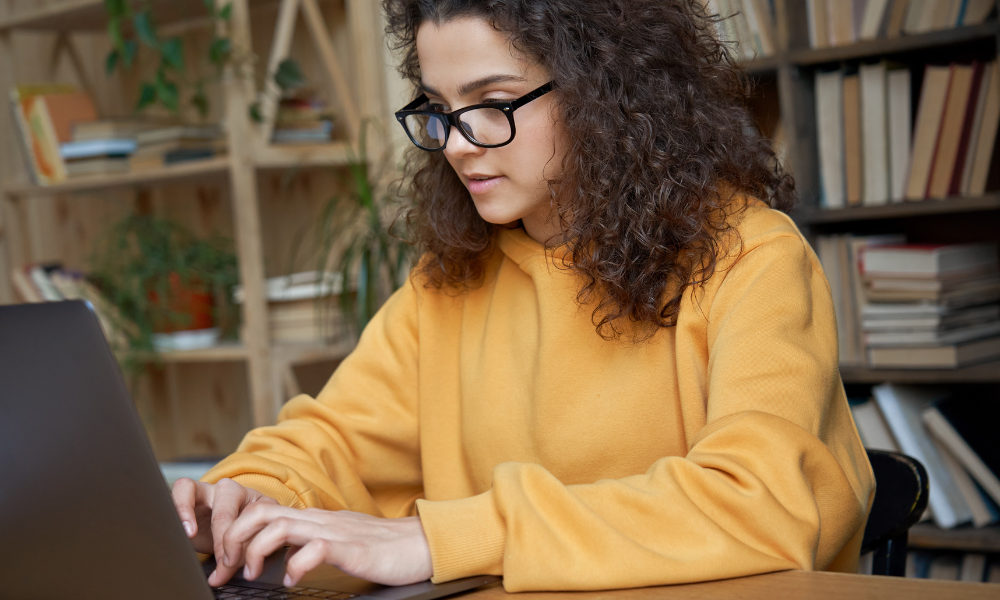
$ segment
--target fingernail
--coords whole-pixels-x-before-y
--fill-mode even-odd
[[[214,579],[217,573],[217,569],[215,570],[213,570],[209,577],[209,579]]]
[[[194,527],[189,521],[183,521],[183,527],[188,537],[193,537],[194,533]]]
[[[286,587],[293,587],[293,583],[291,578],[290,575],[286,574],[283,580],[283,585]]]
[[[223,566],[228,567],[229,567],[228,561],[225,553],[224,552],[221,556],[221,560],[220,561]]]
[[[243,570],[243,575],[244,579],[250,580],[250,574],[249,565],[246,565]]]

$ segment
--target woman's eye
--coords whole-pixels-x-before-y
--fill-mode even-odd
[[[446,112],[447,108],[445,105],[432,103],[428,105],[427,110],[435,112]]]

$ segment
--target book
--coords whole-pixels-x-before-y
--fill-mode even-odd
[[[39,86],[24,85],[13,88],[10,93],[12,112],[19,129],[23,152],[27,158],[30,172],[35,183],[39,185],[47,185],[63,181],[66,177],[65,166],[59,151],[59,139],[56,133],[54,122],[48,112],[45,103],[40,100],[41,95],[68,94],[75,93],[75,87],[59,85]]]
[[[121,156],[100,156],[92,158],[81,159],[66,161],[66,169],[68,177],[75,177],[93,175],[119,174],[129,172],[129,161],[127,157]]]
[[[762,56],[770,56],[776,53],[777,44],[775,39],[770,10],[767,0],[743,0],[743,8],[752,34]]]
[[[989,269],[995,270],[998,266],[998,245],[994,243],[970,243],[968,244],[922,244],[888,245],[866,248],[862,255],[862,268],[866,277],[892,276],[917,277],[935,277],[963,272],[983,271]]]
[[[968,109],[970,97],[974,97],[977,73],[981,74],[981,65],[957,65],[953,65],[947,98],[945,102],[939,136],[934,155],[930,180],[928,184],[927,197],[937,199],[945,199],[952,184],[954,170],[958,156],[963,127]]]
[[[996,7],[995,0],[966,0],[964,3],[964,12],[962,16],[961,25],[969,26],[976,25],[983,23]]]
[[[873,368],[924,369],[930,368],[953,369],[988,361],[1000,357],[1000,337],[992,337],[958,344],[913,347],[909,346],[872,346],[868,348],[868,363]]]
[[[188,139],[213,140],[222,136],[222,129],[217,125],[172,125],[174,126],[162,127],[143,131],[135,133],[135,140],[138,146],[142,146],[174,140]]]
[[[843,90],[844,72],[839,70],[830,72],[819,72],[815,78],[815,94],[822,197],[823,208],[833,209],[846,207],[846,197],[844,175],[844,129]]]
[[[938,526],[948,529],[970,521],[972,517],[971,511],[964,499],[955,487],[955,483],[923,425],[923,412],[944,395],[939,389],[883,383],[872,387],[872,392],[889,427],[903,452],[921,462],[927,470],[929,482],[929,503]]]
[[[873,40],[877,38],[880,31],[880,27],[885,20],[885,16],[890,6],[890,0],[869,0],[865,6],[860,28],[858,34],[858,38],[862,40]]]
[[[845,76],[843,81],[844,139],[844,154],[847,206],[857,206],[862,203],[863,189],[864,183],[862,166],[865,160],[863,156],[860,85],[860,76],[855,74]]]
[[[925,69],[924,76],[914,129],[906,196],[907,200],[922,200],[926,198],[934,159],[944,114],[944,110],[953,68],[928,65]]]
[[[973,161],[985,114],[985,109],[990,88],[993,68],[992,63],[987,63],[983,68],[976,96],[971,101],[973,107],[967,120],[968,132],[963,131],[963,140],[960,147],[960,154],[956,167],[956,172],[953,187],[949,192],[955,195],[967,195],[970,181]]]
[[[977,128],[978,133],[975,146],[966,194],[970,196],[980,196],[984,194],[993,159],[995,142],[998,128],[1000,124],[1000,61],[994,60],[990,65],[987,91],[984,104],[981,126]]]
[[[979,583],[983,582],[985,577],[987,562],[987,555],[983,553],[973,552],[963,554],[961,568],[961,581]]]
[[[957,310],[948,310],[929,315],[886,314],[864,318],[862,322],[862,328],[866,331],[923,330],[945,330],[972,325],[992,322],[1000,319],[1000,305],[993,305],[979,306]]]
[[[910,4],[910,0],[893,0],[892,5],[889,11],[885,25],[884,32],[882,36],[889,39],[897,38],[901,36],[903,32],[903,28]]]
[[[850,44],[856,42],[854,23],[853,4],[853,0],[828,0],[827,4],[828,14],[829,34],[831,45],[836,46]]]
[[[943,444],[932,435],[931,440],[941,457],[942,462],[954,480],[957,490],[969,507],[972,515],[972,525],[977,528],[992,524],[997,520],[997,515],[992,510],[988,499],[982,493],[971,477],[958,461]]]
[[[73,125],[72,134],[72,141],[85,141],[107,139],[134,139],[136,134],[142,131],[169,126],[169,122],[157,119],[125,117],[121,118],[101,119],[93,121],[78,122]]]
[[[1000,320],[987,323],[952,328],[945,330],[915,331],[888,331],[880,332],[876,331],[867,333],[865,337],[865,343],[867,347],[888,346],[919,346],[957,344],[988,337],[1000,335]]]
[[[996,443],[996,426],[1000,419],[1000,405],[994,397],[974,396],[952,396],[940,400],[925,410],[922,417],[930,433],[952,452],[956,458],[995,502],[1000,503],[1000,450]]]
[[[850,326],[847,321],[845,302],[844,283],[841,276],[840,259],[838,236],[820,236],[817,240],[817,255],[830,287],[832,300],[836,317],[838,341],[838,359],[840,364],[847,364],[851,362],[851,357],[850,353],[851,345],[848,340],[848,333]]]
[[[866,206],[877,206],[886,204],[889,199],[890,187],[888,135],[887,106],[887,63],[881,62],[873,65],[861,65],[860,72],[861,114],[863,149],[863,187],[862,204]]]
[[[60,155],[65,160],[100,157],[105,156],[120,156],[132,154],[136,149],[136,144],[134,140],[126,138],[119,139],[101,139],[67,142],[60,145]]]
[[[11,282],[15,290],[22,302],[29,303],[37,303],[46,301],[44,297],[29,275],[30,265],[26,268],[12,268],[10,272]]]
[[[830,38],[828,22],[828,15],[827,2],[830,0],[806,0],[806,6],[809,36],[811,48],[825,48],[830,46]]]
[[[899,453],[900,449],[889,428],[878,406],[877,402],[869,398],[866,402],[850,405],[853,418],[865,448]]]
[[[908,8],[903,27],[903,32],[908,35],[913,35],[923,33],[930,30],[930,23],[932,18],[933,6],[934,0],[911,0]]]
[[[890,197],[893,202],[900,202],[905,200],[907,181],[907,171],[909,164],[911,139],[911,79],[909,69],[892,69],[887,74],[888,118],[889,138],[888,149],[889,153],[890,187]]]
[[[846,340],[853,345],[848,354],[850,362],[845,364],[865,365],[866,361],[865,342],[861,329],[864,308],[868,301],[867,292],[867,286],[861,267],[861,257],[866,247],[905,243],[905,237],[895,234],[886,235],[858,236],[845,236],[848,266],[850,271],[848,275],[849,280],[850,296],[844,301],[851,304],[845,308],[845,327],[850,327],[851,331],[846,334]]]
[[[961,564],[957,556],[950,554],[939,554],[931,559],[931,561],[927,576],[928,579],[955,581],[959,580]]]

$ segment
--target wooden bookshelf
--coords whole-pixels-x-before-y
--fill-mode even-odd
[[[957,550],[973,552],[1000,552],[1000,526],[993,526],[978,528],[965,527],[954,529],[942,529],[930,523],[917,523],[909,531],[908,547],[918,549]]]
[[[840,366],[840,374],[845,384],[878,384],[888,381],[901,384],[935,384],[958,383],[1000,383],[1000,361],[993,361],[956,369],[873,369],[861,367]]]
[[[270,269],[287,262],[279,250],[301,229],[296,212],[285,218],[284,203],[299,211],[316,210],[339,183],[323,169],[347,165],[362,117],[386,118],[386,81],[378,4],[367,0],[215,0],[217,6],[230,6],[231,17],[226,23],[214,23],[208,18],[204,0],[149,0],[152,16],[163,35],[189,35],[184,47],[208,46],[214,33],[229,38],[234,56],[260,56],[262,72],[273,72],[284,58],[293,57],[302,62],[304,73],[329,96],[338,116],[338,134],[351,141],[304,145],[272,145],[270,141],[277,100],[277,90],[260,91],[253,79],[237,72],[233,62],[210,92],[227,139],[228,155],[136,173],[80,177],[44,187],[30,182],[8,110],[0,114],[0,128],[9,133],[0,154],[0,210],[4,223],[0,263],[0,276],[6,281],[11,267],[66,258],[60,252],[80,256],[105,224],[81,205],[94,206],[94,214],[121,210],[130,205],[162,208],[162,212],[195,210],[200,231],[221,231],[235,240],[241,283],[247,295],[242,310],[243,341],[200,350],[163,353],[159,358],[175,374],[155,385],[178,390],[188,385],[176,372],[182,366],[202,381],[216,381],[207,369],[217,369],[219,376],[246,380],[223,391],[198,392],[217,404],[219,395],[246,395],[251,425],[272,424],[286,395],[280,378],[282,366],[291,360],[344,356],[351,348],[339,342],[326,347],[319,344],[289,345],[271,343],[265,285]],[[103,76],[108,20],[104,0],[20,0],[0,6],[0,87],[8,89],[33,72],[41,79],[67,76],[55,71],[61,59],[56,51],[17,56],[21,31],[33,31],[33,40],[52,39],[70,54],[71,80],[95,95],[95,102],[109,114],[124,114],[120,94],[114,94],[108,111],[90,84],[137,87],[138,74],[121,72],[112,77]],[[301,187],[279,191],[277,169],[297,174],[299,169],[313,169],[301,177]],[[259,103],[264,123],[250,121],[248,106]],[[63,226],[76,228],[65,242],[54,232]],[[381,141],[374,136],[369,145],[370,157],[379,155]],[[0,282],[0,301],[11,301],[11,288]]]
[[[801,66],[812,66],[843,61],[887,57],[913,51],[920,51],[942,47],[947,47],[979,41],[991,41],[1000,31],[997,21],[988,21],[980,25],[939,30],[917,35],[906,35],[892,39],[880,39],[820,49],[801,49],[788,52],[787,59],[790,64]]]
[[[941,200],[932,199],[889,204],[882,206],[861,206],[838,209],[817,209],[813,207],[799,216],[800,220],[811,225],[820,225],[830,223],[842,223],[872,220],[891,219],[940,214],[982,211],[991,211],[1000,209],[1000,193],[991,193],[981,197],[967,198],[958,197]]]
[[[13,196],[33,196],[49,194],[86,192],[119,187],[156,185],[222,177],[227,173],[230,167],[229,156],[219,157],[182,163],[152,170],[111,175],[77,177],[52,185],[42,186],[29,183],[14,183],[3,186],[4,193]]]

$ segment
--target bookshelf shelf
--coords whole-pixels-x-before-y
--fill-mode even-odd
[[[1000,209],[1000,194],[992,193],[980,197],[966,198],[951,198],[944,200],[935,200],[911,201],[881,206],[864,206],[830,210],[816,209],[802,215],[801,220],[811,225],[820,225],[828,223],[840,223],[884,219],[893,219],[938,214],[995,210]]]
[[[246,360],[248,356],[248,349],[241,343],[224,343],[212,347],[192,350],[160,352],[156,355],[142,356],[151,362],[160,361],[167,363],[221,362],[232,362]]]
[[[873,369],[857,367],[840,366],[841,376],[845,384],[876,384],[888,381],[901,384],[922,383],[993,383],[1000,382],[1000,361],[994,361],[957,369]]]
[[[880,39],[841,46],[818,49],[804,49],[789,51],[788,63],[798,66],[812,66],[846,60],[870,58],[879,58],[884,56],[978,41],[992,41],[1000,30],[1000,25],[995,19],[979,25],[934,31],[918,35],[900,37],[892,39]]]
[[[224,156],[215,158],[189,162],[148,171],[108,176],[97,176],[73,178],[58,184],[46,186],[16,183],[4,186],[3,191],[10,196],[34,196],[61,193],[81,192],[104,189],[149,184],[158,184],[196,179],[218,177],[224,175],[230,167],[230,159]]]
[[[104,7],[104,0],[66,0],[66,1],[25,11],[0,21],[0,31],[15,29],[25,29],[47,31],[102,31],[107,25],[107,14]],[[156,23],[166,25],[192,19],[192,15],[205,15],[204,0],[152,0],[151,5]]]
[[[273,144],[262,147],[256,154],[256,164],[258,168],[265,169],[328,166],[337,166],[347,164],[350,158],[349,145],[344,142],[334,142],[327,144],[292,145],[279,145]]]
[[[980,528],[965,528],[946,530],[929,523],[921,523],[912,527],[909,532],[908,546],[912,548],[950,550],[958,550],[982,552],[1000,552],[1000,527],[996,526]]]

